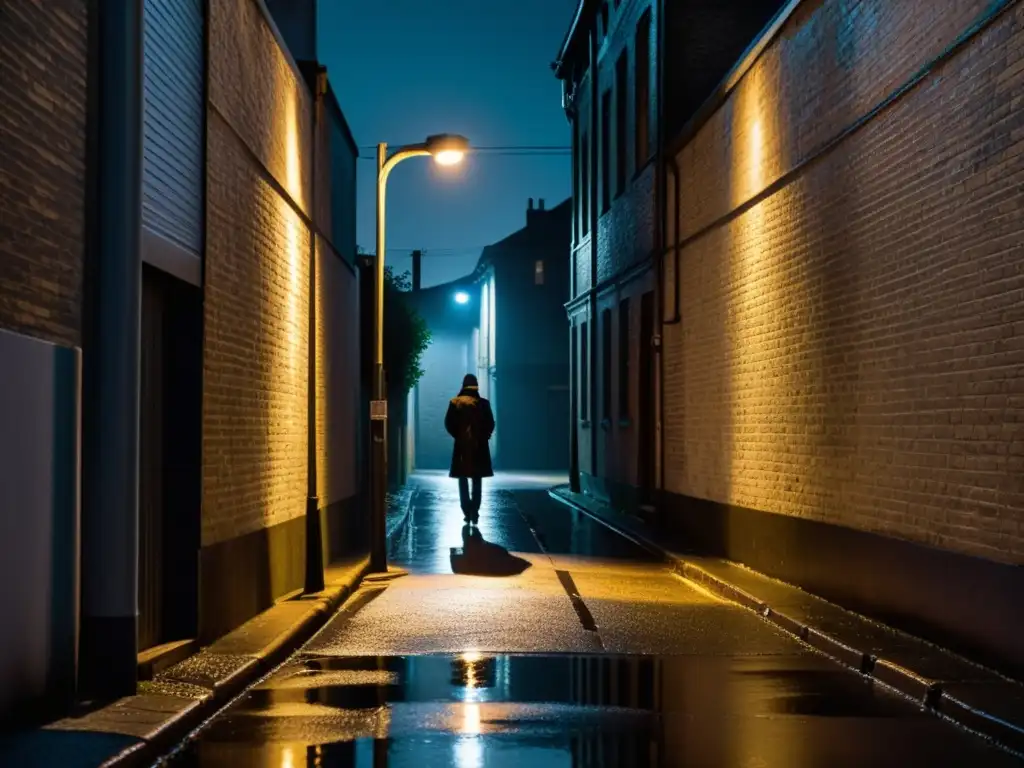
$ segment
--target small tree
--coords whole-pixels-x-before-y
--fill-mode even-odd
[[[404,396],[417,384],[424,372],[421,366],[423,354],[430,344],[431,334],[425,320],[411,305],[407,298],[411,280],[408,271],[396,275],[391,267],[385,266],[384,313],[384,352],[389,398]]]

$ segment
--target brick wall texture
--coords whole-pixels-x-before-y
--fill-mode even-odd
[[[310,232],[294,207],[309,211],[312,98],[254,0],[211,0],[209,14],[210,57],[209,61],[208,206],[205,300],[204,439],[202,541],[204,546],[303,516],[307,491],[307,376]]]
[[[4,4],[0,16],[0,327],[67,345],[80,345],[86,184],[85,171],[86,136],[87,4],[84,0],[24,0]]]
[[[807,0],[722,106],[679,153],[681,247],[679,267],[681,323],[664,327],[666,489],[790,516],[821,520],[1017,564],[1024,562],[1024,201],[1024,6],[1017,5],[901,98],[814,162],[798,167],[819,146],[862,117],[956,38],[992,5],[982,0],[860,0]],[[781,187],[764,191],[786,173]]]

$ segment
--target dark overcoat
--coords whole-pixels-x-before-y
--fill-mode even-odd
[[[495,424],[493,413],[489,401],[479,395],[479,391],[475,387],[463,388],[458,395],[450,401],[445,420],[445,428],[455,441],[449,477],[458,478],[493,477],[493,470],[488,441],[494,432]]]

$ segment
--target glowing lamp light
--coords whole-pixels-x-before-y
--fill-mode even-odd
[[[446,166],[455,165],[461,162],[464,156],[463,152],[456,150],[445,150],[434,155],[435,163]]]
[[[433,157],[436,163],[445,166],[456,165],[462,161],[469,147],[468,138],[452,134],[438,134],[427,138],[426,149]]]
[[[467,304],[469,302],[470,298],[469,294],[463,291],[460,291],[455,294],[454,298],[455,302],[461,305]]]

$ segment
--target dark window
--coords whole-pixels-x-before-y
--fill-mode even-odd
[[[619,307],[618,344],[618,383],[619,419],[628,418],[630,410],[629,403],[630,385],[630,303],[628,298],[621,300]]]
[[[635,150],[636,154],[635,163],[637,169],[641,168],[649,158],[650,152],[649,125],[650,103],[650,43],[651,21],[650,10],[646,10],[641,18],[636,32],[635,51]]]
[[[581,175],[580,188],[581,210],[581,232],[582,236],[586,236],[589,232],[590,200],[590,181],[589,177],[590,159],[588,140],[587,136],[584,134],[581,141]]]
[[[602,38],[608,34],[609,28],[609,12],[608,3],[604,2],[601,7],[600,12],[600,25],[599,36]]]
[[[616,99],[616,125],[615,129],[616,157],[616,195],[620,194],[625,190],[627,173],[628,143],[627,137],[628,71],[628,52],[624,50],[617,60],[615,81]]]
[[[610,167],[611,113],[611,91],[607,90],[602,94],[601,114],[600,157],[599,180],[601,191],[601,212],[606,213],[610,207],[611,198]]]
[[[589,419],[589,366],[588,351],[589,347],[588,322],[584,322],[579,325],[580,335],[580,374],[579,378],[580,388],[579,394],[580,414],[580,418],[585,421]]]
[[[535,261],[534,275],[535,285],[544,285],[544,264],[543,260]]]
[[[602,419],[611,419],[612,401],[612,347],[612,313],[610,309],[602,310],[601,319],[602,347],[601,351],[602,381]]]

